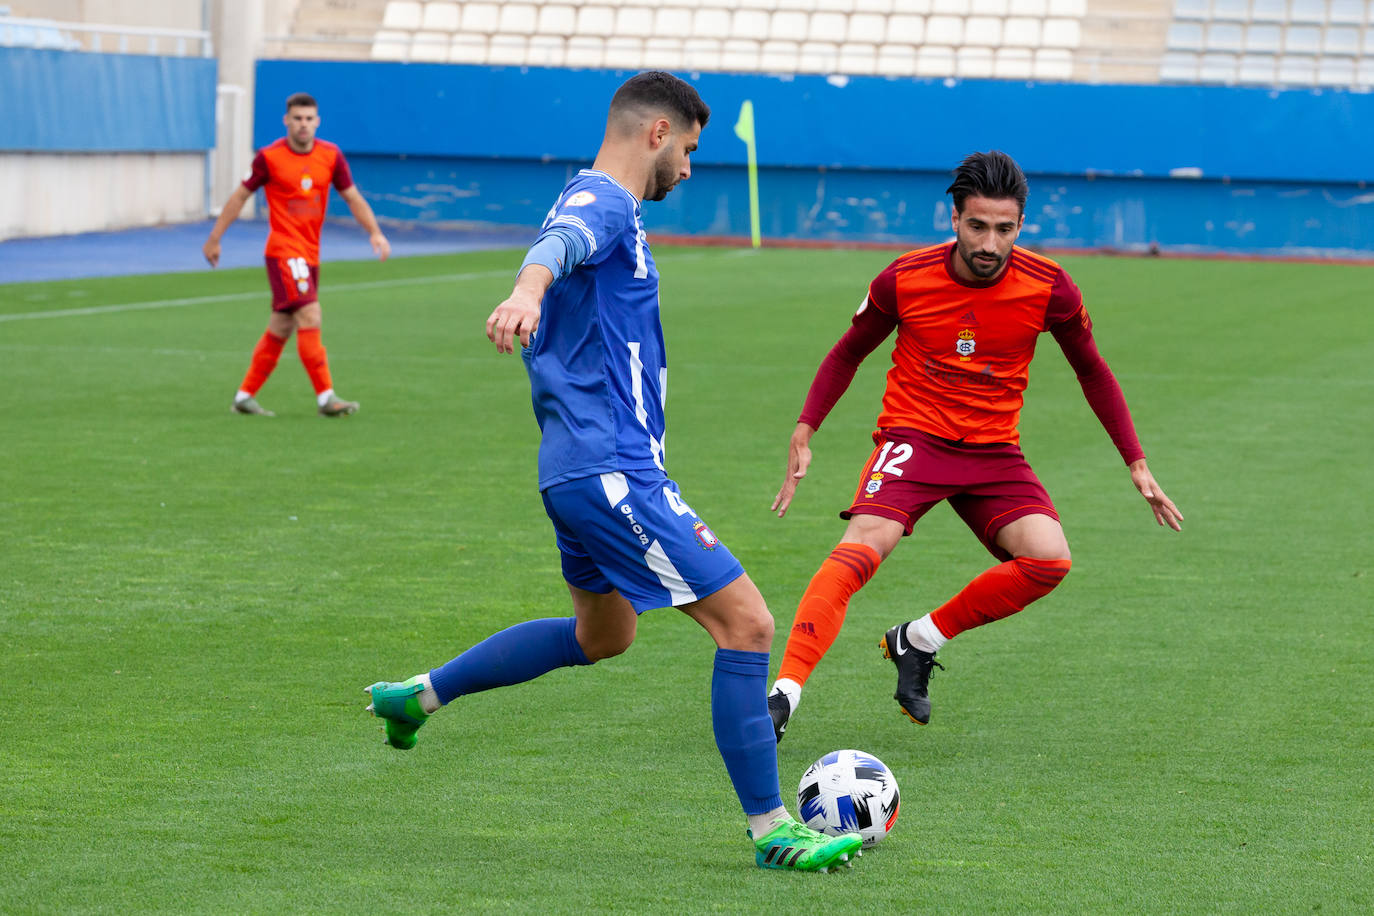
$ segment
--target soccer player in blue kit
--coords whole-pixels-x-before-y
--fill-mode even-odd
[[[782,805],[774,735],[765,695],[774,622],[763,598],[734,556],[691,508],[664,467],[666,358],[660,318],[658,275],[641,220],[641,200],[660,200],[691,172],[689,159],[711,112],[691,85],[665,72],[649,71],[626,80],[612,98],[604,139],[592,168],[581,171],[564,187],[521,267],[511,294],[489,317],[485,330],[500,353],[512,353],[519,338],[540,430],[539,485],[554,531],[575,615],[527,621],[494,634],[440,667],[402,682],[379,682],[368,688],[372,713],[384,719],[388,745],[404,750],[415,746],[417,729],[444,704],[479,691],[528,681],[556,668],[589,664],[625,652],[634,638],[640,612],[676,606],[706,629],[717,645],[710,695],[715,740],[748,821],[758,866],[814,871],[847,861],[862,845],[858,834],[829,837],[796,822]]]

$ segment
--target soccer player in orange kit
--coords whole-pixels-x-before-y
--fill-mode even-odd
[[[320,118],[314,97],[298,92],[287,99],[284,120],[288,134],[258,152],[246,179],[230,196],[202,249],[212,268],[218,264],[223,233],[237,219],[245,203],[258,188],[265,188],[270,229],[265,251],[267,274],[272,293],[272,311],[267,328],[255,347],[249,368],[232,407],[236,413],[274,416],[254,399],[276,366],[287,339],[295,332],[299,355],[315,390],[319,413],[330,418],[356,413],[359,403],[340,399],[334,392],[326,351],[321,340],[322,315],[318,297],[320,232],[326,211],[329,186],[336,188],[367,233],[373,250],[382,261],[390,255],[390,246],[371,209],[352,180],[346,159],[338,146],[315,137]]]
[[[849,522],[843,537],[808,585],[799,605],[768,705],[779,742],[798,704],[804,683],[838,635],[850,600],[928,509],[945,499],[999,562],[930,614],[888,630],[880,645],[899,673],[894,697],[911,721],[925,725],[931,716],[928,684],[938,649],[960,632],[1012,615],[1055,588],[1071,568],[1069,548],[1053,504],[1018,447],[1018,418],[1036,340],[1049,330],[1074,369],[1087,400],[1129,468],[1133,484],[1149,504],[1157,523],[1181,531],[1182,514],[1157,484],[1146,464],[1121,388],[1096,347],[1079,289],[1058,263],[1016,246],[1028,190],[1022,171],[1008,155],[995,151],[969,155],[954,173],[952,225],[957,239],[903,254],[875,278],[850,327],[821,363],[790,441],[787,475],[771,507],[784,516],[811,461],[810,439],[851,382],[861,361],[896,329],[897,337],[872,453],[864,465],[852,503],[840,516]]]

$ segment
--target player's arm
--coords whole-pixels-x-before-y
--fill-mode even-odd
[[[869,295],[854,317],[850,327],[821,362],[808,393],[800,416],[789,442],[788,465],[783,484],[770,507],[781,517],[786,514],[800,481],[805,477],[811,462],[810,440],[830,411],[850,385],[861,363],[896,328],[895,301],[887,302],[885,289],[880,287],[886,272],[871,285]]]
[[[512,353],[517,335],[523,347],[529,347],[530,337],[538,328],[543,296],[554,282],[567,276],[589,256],[590,245],[581,233],[554,225],[544,230],[526,254],[510,296],[495,309],[486,322],[486,334],[501,353]]]
[[[1157,523],[1181,532],[1182,514],[1153,478],[1140,445],[1124,395],[1115,376],[1099,352],[1092,334],[1092,323],[1071,280],[1061,273],[1071,292],[1057,283],[1055,294],[1070,308],[1076,300],[1077,307],[1051,325],[1050,330],[1073,368],[1088,402],[1129,468],[1133,484],[1149,504]]]
[[[214,225],[202,249],[205,258],[212,267],[216,267],[221,254],[221,239],[228,227],[237,219],[253,192],[241,183],[230,195]]]
[[[380,260],[385,261],[390,253],[390,244],[383,233],[369,204],[355,185],[350,185],[340,193],[355,219],[368,233],[371,246]]]

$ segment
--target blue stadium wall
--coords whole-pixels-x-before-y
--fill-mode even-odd
[[[661,202],[644,208],[650,232],[707,236],[749,236],[746,146],[732,130],[745,99],[755,110],[762,232],[766,240],[923,243],[949,238],[948,171],[971,150],[1004,149],[1020,161],[1032,183],[1023,242],[1053,249],[1094,248],[1298,256],[1374,257],[1374,94],[1336,91],[791,76],[700,74],[690,78],[714,112],[693,161],[693,177]],[[366,196],[380,215],[391,219],[537,225],[570,174],[589,163],[601,139],[607,101],[628,73],[610,71],[271,60],[257,63],[255,143],[262,146],[281,135],[282,101],[294,91],[311,91],[321,103],[321,135],[341,145]]]

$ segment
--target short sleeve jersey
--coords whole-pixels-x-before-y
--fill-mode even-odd
[[[1059,322],[1071,319],[1087,321],[1079,289],[1056,262],[1014,246],[1006,269],[994,281],[978,284],[962,280],[954,272],[955,244],[946,243],[906,253],[873,280],[864,307],[875,307],[897,321],[897,337],[878,427],[910,427],[950,440],[972,443],[1017,443],[1019,414],[1038,335]]]
[[[353,185],[349,167],[338,146],[316,138],[310,152],[297,153],[284,137],[258,151],[243,185],[251,192],[264,187],[268,206],[270,230],[264,254],[270,258],[303,258],[311,265],[318,265],[320,232],[325,215],[330,184],[342,192]]]
[[[664,469],[666,357],[659,311],[658,273],[641,222],[640,201],[608,174],[590,169],[580,171],[565,187],[544,222],[543,229],[555,226],[582,234],[590,251],[585,261],[545,291],[538,330],[522,353],[530,379],[534,411],[542,433],[539,454],[539,485],[542,490],[561,482],[614,471]]]

